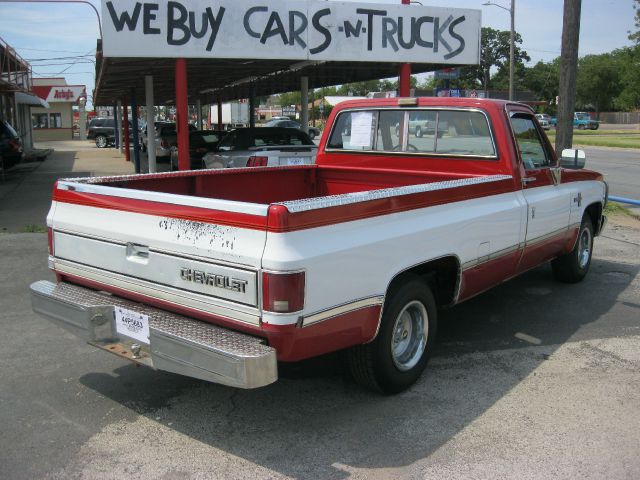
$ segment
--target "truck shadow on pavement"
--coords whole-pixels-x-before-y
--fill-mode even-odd
[[[568,342],[624,335],[625,323],[636,319],[639,306],[631,302],[620,302],[619,297],[639,273],[639,266],[594,258],[589,277],[579,285],[566,285],[554,282],[548,264],[441,314],[437,349],[422,379],[407,392],[394,396],[382,396],[364,391],[346,378],[336,354],[306,365],[289,366],[278,383],[258,390],[243,391],[163,373],[126,366],[116,369],[117,377],[103,374],[87,374],[80,379],[84,385],[132,409],[157,425],[141,445],[139,431],[119,435],[116,455],[131,449],[144,456],[144,444],[162,444],[162,431],[177,432],[236,457],[219,462],[240,478],[244,473],[255,475],[255,465],[295,478],[347,478],[351,468],[399,468],[428,457],[482,415],[540,366],[562,345]]]

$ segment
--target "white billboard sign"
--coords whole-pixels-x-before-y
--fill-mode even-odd
[[[206,58],[261,59],[432,63],[441,64],[475,64],[479,63],[481,18],[480,10],[433,7],[307,0],[191,0],[147,2],[133,2],[129,0],[103,0],[102,8],[103,30],[103,52],[106,57]]]

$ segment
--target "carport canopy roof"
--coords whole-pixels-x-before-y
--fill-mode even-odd
[[[307,62],[280,60],[211,59],[187,59],[189,103],[200,100],[204,103],[215,103],[219,95],[223,101],[249,98],[253,87],[255,96],[262,96],[300,90],[302,77],[309,77],[309,88],[316,88],[397,76],[401,63],[363,62]],[[112,105],[115,101],[130,97],[133,88],[139,104],[144,102],[145,95],[144,84],[146,75],[152,75],[154,80],[154,99],[156,105],[173,104],[175,99],[175,59],[139,58],[107,58],[97,62],[97,78],[94,105]],[[438,64],[412,64],[412,74],[429,72],[445,67]]]

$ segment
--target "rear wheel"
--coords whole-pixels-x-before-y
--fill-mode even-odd
[[[389,290],[385,304],[379,332],[375,340],[368,344],[354,347],[349,352],[349,367],[354,378],[358,383],[366,388],[388,394],[398,393],[408,388],[415,383],[425,368],[434,345],[437,325],[437,310],[434,298],[428,285],[417,276],[410,276]]]
[[[106,136],[102,135],[98,135],[95,139],[95,143],[98,148],[106,148],[108,144]]]
[[[590,266],[592,254],[594,237],[592,221],[588,214],[584,214],[577,240],[573,250],[567,254],[557,258],[552,261],[552,267],[553,273],[556,279],[562,282],[569,283],[576,283],[582,281],[587,274]]]
[[[422,131],[420,126],[416,126],[415,135],[417,137],[422,137]]]

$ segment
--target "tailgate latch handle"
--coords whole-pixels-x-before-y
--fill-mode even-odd
[[[149,247],[147,246],[130,243],[128,242],[126,252],[127,256],[127,260],[136,262],[141,263],[148,263],[149,257]]]

